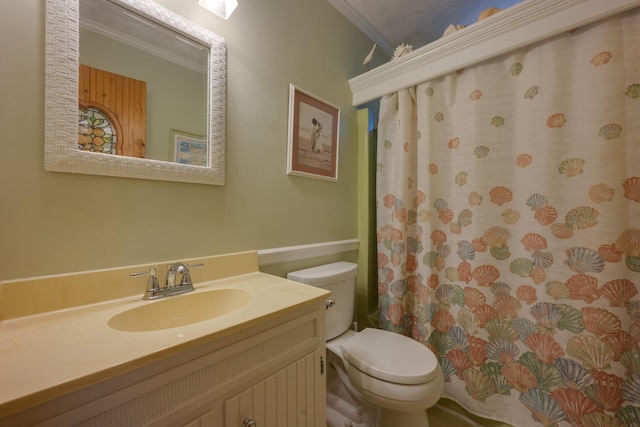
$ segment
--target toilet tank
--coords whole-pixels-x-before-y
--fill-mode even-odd
[[[334,305],[326,310],[326,341],[339,336],[351,326],[353,318],[355,299],[357,264],[348,262],[337,262],[292,272],[287,275],[288,279],[309,285],[324,288],[332,293],[331,298],[335,301]]]

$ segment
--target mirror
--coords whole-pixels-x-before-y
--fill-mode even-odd
[[[45,93],[45,170],[220,185],[224,185],[226,82],[226,45],[223,38],[150,0],[46,0]],[[89,93],[86,75],[95,77],[97,72],[111,73],[101,79],[106,83],[122,76],[143,84],[143,89],[131,91],[144,94],[135,103],[137,116],[145,116],[128,126],[122,113],[112,111],[119,108],[101,99],[83,98]],[[147,55],[157,51],[164,57],[161,61],[156,54],[152,59],[170,64],[169,70],[145,74],[131,57]],[[95,138],[90,123],[101,122],[111,124],[108,118],[119,117],[111,127],[98,131],[121,132],[121,138],[103,138],[108,144],[98,146],[91,143]],[[187,81],[188,88],[159,79],[164,75],[195,75]],[[144,52],[127,55],[127,51],[133,48],[131,40],[143,47]],[[109,7],[109,14],[92,12],[96,3]],[[202,107],[181,115],[187,103]],[[147,32],[152,27],[162,32],[145,40]],[[110,43],[110,47],[94,45],[90,39],[102,39],[102,43]],[[189,100],[177,100],[177,92],[191,94]],[[117,145],[128,138],[134,145]],[[166,42],[159,48],[156,42],[162,39]],[[127,59],[115,65],[113,59]],[[102,91],[105,83],[98,83]],[[109,31],[119,27],[119,32]],[[111,16],[106,22],[103,16]]]

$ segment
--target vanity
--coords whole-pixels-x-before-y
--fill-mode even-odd
[[[19,280],[0,283],[0,425],[81,426],[269,426],[278,427],[325,426],[325,361],[324,314],[327,291],[259,272],[256,251],[180,261],[204,265],[191,271],[195,291],[156,300],[142,300],[147,279],[129,275],[157,266],[161,277],[165,263]]]

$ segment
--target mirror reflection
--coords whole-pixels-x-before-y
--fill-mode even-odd
[[[45,0],[45,101],[44,166],[46,171],[218,185],[225,184],[226,51],[226,42],[222,37],[151,0],[83,0],[83,10],[98,4],[119,7],[109,12],[111,18],[99,18],[100,14],[89,15],[93,20],[83,22],[83,36],[102,40],[101,44],[84,44],[90,40],[83,38],[82,57],[85,64],[80,64],[80,0]],[[159,29],[160,33],[149,33],[147,27]],[[175,79],[176,75],[188,75],[192,78]],[[119,91],[118,86],[127,86],[128,91]],[[144,68],[153,71],[148,74],[141,73]],[[80,84],[80,73],[85,74]],[[115,23],[121,20],[129,24]]]
[[[202,166],[208,166],[207,126],[208,47],[196,41],[108,0],[80,0],[79,69],[78,149],[98,153],[150,159]]]

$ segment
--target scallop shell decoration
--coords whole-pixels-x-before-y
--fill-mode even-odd
[[[611,307],[624,307],[628,306],[632,298],[638,295],[638,290],[634,283],[627,279],[616,279],[605,283],[600,289],[600,293],[604,298],[608,300]]]
[[[489,152],[490,151],[488,147],[484,146],[477,146],[474,150],[473,154],[478,158],[483,158],[487,156]]]
[[[540,224],[544,226],[552,224],[557,218],[557,212],[555,208],[549,205],[541,207],[535,210],[534,217]]]
[[[521,63],[515,63],[510,67],[509,71],[512,76],[517,76],[522,73],[523,68],[523,64]]]
[[[444,114],[441,112],[436,112],[434,116],[434,120],[438,121],[436,122],[442,122],[440,121],[444,120]]]
[[[453,149],[455,149],[459,147],[460,141],[459,137],[453,137],[455,138],[451,138],[448,143],[448,148]]]
[[[568,239],[573,237],[573,228],[568,226],[566,223],[554,223],[551,227],[552,234],[556,237],[560,239]]]
[[[497,298],[504,296],[509,295],[511,291],[511,288],[507,283],[503,282],[496,281],[490,286],[491,290],[491,291],[495,296]]]
[[[491,286],[500,276],[500,272],[494,265],[485,264],[477,267],[473,270],[471,275],[474,280],[476,280],[479,286]]]
[[[572,270],[578,273],[594,272],[598,273],[603,271],[605,266],[604,261],[600,253],[592,249],[584,247],[573,247],[566,250],[567,259],[565,262],[569,267]]]
[[[483,293],[477,289],[472,287],[464,287],[464,300],[467,307],[474,308],[479,307],[486,304],[486,299]]]
[[[480,99],[483,93],[479,90],[473,90],[470,94],[469,96],[470,100],[475,101]]]
[[[510,233],[508,229],[500,226],[495,226],[490,228],[484,233],[482,237],[482,241],[485,245],[495,247],[506,247],[507,241],[510,237]]]
[[[586,330],[599,337],[603,337],[610,334],[613,334],[619,331],[621,327],[621,322],[616,315],[607,310],[595,307],[583,307],[581,310],[584,325]]]
[[[467,285],[471,280],[471,264],[465,261],[462,261],[457,268],[457,269],[459,280],[465,282]]]
[[[548,205],[548,200],[545,196],[536,193],[529,197],[526,203],[526,205],[530,207],[533,211],[546,205]]]
[[[470,309],[464,308],[458,312],[456,319],[458,325],[462,327],[467,333],[472,334],[476,334],[480,327],[480,321],[477,315]]]
[[[510,209],[506,209],[502,214],[503,221],[507,224],[516,224],[520,220],[521,216],[520,212],[516,210]]]
[[[622,396],[622,389],[623,379],[613,374],[609,374],[605,372],[593,370],[590,374],[593,380],[592,385],[586,389],[586,394],[595,401],[600,403],[606,411],[616,411],[620,406],[623,401]],[[584,423],[583,427],[612,426],[616,426],[616,424],[592,424]],[[620,427],[625,427],[625,424],[620,424]]]
[[[624,194],[625,198],[636,202],[640,202],[640,177],[633,176],[625,180],[623,184]]]
[[[537,320],[538,325],[547,330],[553,330],[562,317],[562,311],[559,305],[545,302],[540,302],[533,305],[530,310],[531,316]]]
[[[494,116],[491,121],[490,124],[496,127],[500,127],[504,125],[505,124],[505,120],[504,117],[500,116]]]
[[[442,332],[448,332],[455,323],[455,319],[451,313],[447,310],[439,310],[435,315],[431,323],[435,330]]]
[[[517,155],[515,164],[520,168],[524,168],[528,166],[532,163],[533,158],[530,154],[524,153],[524,154]]]
[[[581,174],[585,171],[583,169],[585,162],[585,160],[577,158],[571,158],[567,159],[560,163],[558,170],[560,174],[567,175],[565,176],[572,177]]]
[[[414,46],[403,43],[396,47],[392,56],[391,60],[397,59],[413,51],[413,47]]]
[[[431,175],[436,175],[438,172],[438,167],[436,164],[432,163],[428,165],[428,170]]]
[[[511,201],[513,197],[513,194],[511,190],[505,187],[499,186],[493,188],[489,191],[490,197],[490,201],[500,206]]]
[[[555,365],[563,378],[564,382],[572,388],[577,389],[582,389],[592,384],[594,381],[593,377],[588,370],[572,359],[562,358],[557,358],[555,361]]]
[[[530,100],[534,98],[538,95],[539,91],[539,87],[540,86],[534,85],[530,87],[529,87],[525,93],[524,98]]]
[[[455,184],[459,186],[464,186],[467,182],[467,172],[463,171],[457,174],[454,180]]]
[[[565,114],[563,113],[556,113],[551,115],[547,118],[546,125],[547,127],[552,128],[561,128],[565,124],[567,120]]]
[[[589,369],[596,369],[601,370],[610,368],[610,364],[613,360],[614,354],[611,347],[598,338],[590,335],[577,335],[569,339],[566,347],[568,355],[576,359]]]
[[[450,24],[444,31],[441,37],[444,37],[454,33],[466,27],[466,25],[454,24]]]
[[[502,318],[510,319],[518,317],[518,313],[522,306],[522,305],[518,299],[510,295],[502,295],[497,298],[493,305],[493,306]]]
[[[470,361],[466,355],[460,348],[455,348],[447,353],[447,357],[455,368],[456,375],[462,378],[463,372],[468,369],[473,367]]]
[[[595,185],[591,187],[588,194],[591,201],[595,203],[599,203],[608,202],[612,201],[615,194],[615,190],[604,183],[600,183]]]
[[[527,258],[518,258],[513,260],[510,264],[510,272],[524,278],[525,277],[530,277],[533,266],[533,261]]]
[[[468,369],[463,372],[463,379],[465,383],[465,389],[470,396],[476,400],[484,402],[486,398],[494,394],[497,392],[495,384],[491,378],[487,375],[478,370]]]
[[[512,341],[516,341],[519,337],[518,333],[514,326],[508,320],[501,318],[489,320],[485,325],[485,329],[489,335],[489,339],[500,338],[504,338]]]
[[[468,356],[470,360],[475,366],[479,366],[485,364],[487,361],[486,350],[486,346],[487,342],[482,339],[472,336],[468,337],[468,344],[466,345],[468,348]]]
[[[622,259],[622,253],[616,250],[615,244],[603,244],[598,248],[598,252],[602,255],[604,260],[608,262],[620,262]]]
[[[558,388],[551,391],[550,395],[564,410],[567,415],[566,421],[573,426],[582,426],[580,419],[584,414],[595,412],[600,412],[601,408],[592,400],[577,390],[570,388]]]
[[[550,296],[555,300],[570,299],[570,291],[568,287],[564,283],[557,281],[550,281],[545,284],[546,294]]]
[[[603,337],[603,341],[609,345],[613,350],[615,355],[614,360],[618,361],[629,350],[638,349],[638,344],[635,340],[632,335],[627,332],[623,330],[621,330],[609,334]]]
[[[494,360],[501,362],[512,362],[519,353],[517,346],[510,340],[503,338],[496,338],[491,340],[487,345],[486,352],[488,358]]]
[[[622,131],[622,127],[619,124],[611,123],[600,128],[599,132],[599,136],[604,137],[608,141],[620,137]]]
[[[548,393],[543,392],[541,388],[532,388],[521,394],[520,400],[531,412],[532,418],[546,426],[554,426],[566,419],[566,414],[557,402],[550,397]]]
[[[581,206],[573,209],[568,212],[565,217],[565,223],[569,228],[576,229],[583,229],[590,228],[598,224],[597,220],[599,213],[597,210],[587,206]]]
[[[468,198],[468,202],[471,207],[477,206],[481,204],[483,199],[482,195],[481,195],[475,191],[474,191],[469,194]]]
[[[517,299],[529,305],[530,305],[538,300],[536,288],[528,285],[521,285],[516,290],[516,295]]]
[[[555,339],[548,335],[540,333],[533,333],[526,338],[525,345],[532,351],[533,351],[537,358],[544,363],[555,363],[556,359],[564,356],[564,352],[561,346]]]
[[[578,274],[569,278],[566,283],[570,293],[570,299],[577,300],[583,300],[589,304],[599,298],[599,293],[597,287],[597,281],[594,277],[583,274]]]
[[[626,90],[625,95],[633,99],[640,97],[640,85],[639,83],[636,83],[629,85]]]
[[[543,269],[549,268],[553,263],[554,258],[552,252],[541,252],[539,251],[532,254],[532,260],[535,267]]]
[[[460,224],[464,227],[469,226],[472,222],[473,213],[468,209],[463,209],[458,215],[458,220]]]
[[[484,328],[486,322],[499,317],[499,315],[494,308],[486,304],[479,307],[474,308],[473,312],[477,315],[479,322],[479,327]]]
[[[521,392],[526,391],[538,385],[536,378],[534,376],[528,368],[518,363],[512,362],[508,362],[501,368],[501,373],[515,389]]]
[[[457,253],[460,258],[464,261],[472,260],[475,258],[476,254],[475,248],[473,246],[469,241],[463,240],[458,242],[458,248]]]
[[[546,239],[542,236],[536,233],[528,233],[520,240],[526,250],[530,252],[535,252],[540,251],[547,248],[547,243]]]
[[[593,56],[590,62],[595,66],[598,66],[606,64],[612,59],[612,55],[610,52],[604,51]]]

